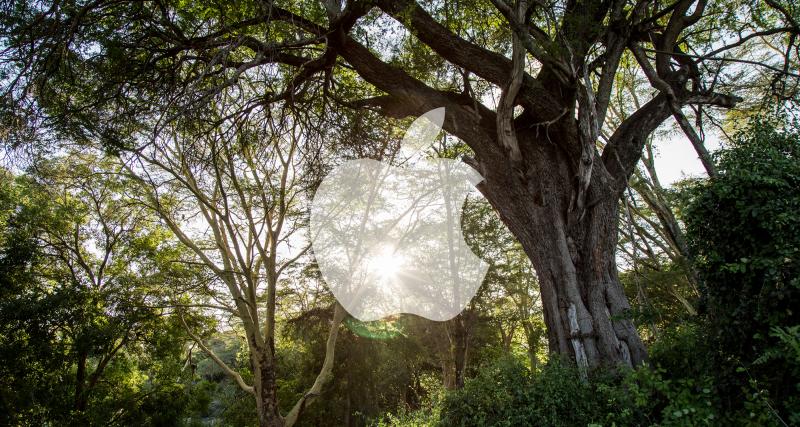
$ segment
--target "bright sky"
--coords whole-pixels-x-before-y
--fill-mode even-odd
[[[687,138],[681,132],[673,132],[666,137],[656,140],[655,147],[655,167],[662,185],[669,186],[685,178],[694,177],[703,177],[707,175],[693,147]],[[718,136],[709,132],[706,136],[706,147],[712,153],[720,147],[720,142]]]

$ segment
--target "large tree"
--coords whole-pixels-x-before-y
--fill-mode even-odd
[[[737,105],[736,86],[771,86],[782,100],[796,98],[798,16],[790,2],[707,1],[615,0],[418,2],[410,0],[295,2],[250,1],[212,2],[94,0],[61,2],[6,1],[2,26],[5,96],[3,121],[9,140],[37,135],[37,129],[58,130],[60,136],[103,140],[108,146],[123,150],[138,144],[143,133],[163,131],[165,124],[202,107],[224,92],[242,97],[240,115],[270,102],[304,105],[306,113],[323,122],[348,110],[371,110],[387,117],[403,118],[444,106],[447,110],[443,129],[463,140],[475,154],[464,159],[486,178],[479,188],[529,256],[537,272],[551,350],[572,356],[583,369],[603,364],[637,365],[647,354],[632,322],[625,315],[629,305],[619,280],[615,259],[619,202],[650,133],[673,117],[713,173],[701,134],[689,118],[707,118],[709,107],[729,108]],[[639,107],[625,112],[617,124],[609,125],[606,115],[622,63],[632,65],[649,82]],[[243,81],[259,90],[240,90]],[[363,117],[351,121],[363,127]],[[491,106],[492,94],[500,98]]]

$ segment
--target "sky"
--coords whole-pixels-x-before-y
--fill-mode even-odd
[[[676,182],[686,178],[706,177],[707,175],[693,147],[687,138],[680,132],[671,132],[668,136],[655,140],[655,167],[662,185],[670,186]],[[718,136],[710,132],[706,136],[706,147],[712,153],[720,147],[720,142]]]

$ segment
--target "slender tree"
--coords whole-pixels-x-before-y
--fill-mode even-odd
[[[141,147],[121,154],[125,170],[139,183],[145,195],[141,202],[156,213],[177,238],[193,255],[196,262],[212,272],[213,280],[194,294],[210,297],[211,303],[204,307],[233,318],[244,329],[253,377],[252,384],[214,352],[185,319],[184,324],[197,345],[243,390],[254,395],[260,425],[293,425],[306,407],[317,398],[323,385],[330,380],[339,326],[346,312],[336,303],[326,346],[324,363],[313,385],[285,416],[280,413],[277,393],[276,324],[279,284],[288,269],[307,252],[306,238],[300,234],[306,217],[301,210],[308,190],[315,184],[313,166],[316,146],[307,135],[302,146],[298,126],[286,112],[266,110],[273,118],[265,116],[263,110],[256,110],[242,120],[222,121],[211,131],[198,130],[191,121],[175,126]]]

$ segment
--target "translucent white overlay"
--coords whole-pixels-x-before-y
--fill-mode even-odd
[[[311,225],[312,247],[323,278],[339,302],[353,316],[362,321],[373,321],[396,313],[411,313],[433,320],[441,321],[452,318],[465,308],[480,286],[488,266],[470,251],[461,233],[461,215],[463,203],[469,190],[483,179],[474,169],[459,161],[448,159],[421,160],[406,169],[369,159],[359,159],[346,162],[333,170],[324,180],[316,192],[311,208]],[[411,154],[426,149],[440,131],[444,116],[444,108],[429,112],[417,119],[409,129],[403,143],[404,153]]]

